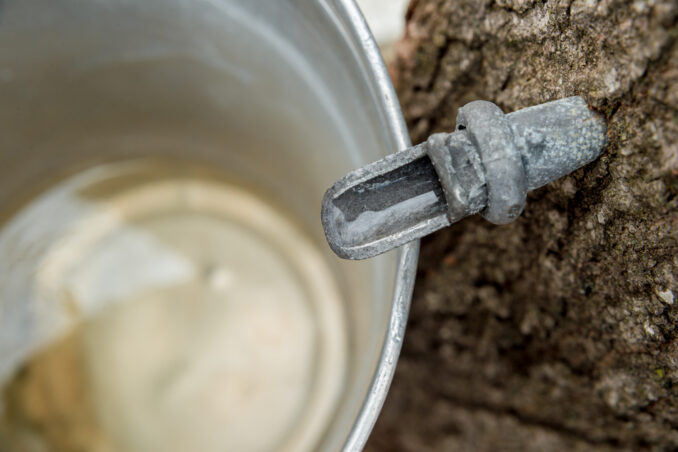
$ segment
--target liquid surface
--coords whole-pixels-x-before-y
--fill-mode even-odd
[[[320,252],[299,227],[263,200],[203,170],[144,164],[124,164],[91,169],[60,184],[27,205],[0,232],[0,284],[0,329],[1,377],[11,378],[4,390],[5,411],[0,424],[0,444],[15,444],[19,450],[72,450],[77,447],[97,451],[220,451],[311,450],[328,424],[342,388],[346,362],[346,340],[341,298],[334,279]]]

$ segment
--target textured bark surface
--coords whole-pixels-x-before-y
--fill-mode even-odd
[[[478,218],[468,219],[423,241],[420,270],[402,356],[388,400],[366,450],[373,451],[443,451],[678,450],[678,5],[676,1],[413,0],[408,10],[406,35],[400,43],[392,71],[414,142],[422,141],[432,132],[453,130],[458,106],[475,99],[489,99],[508,111],[571,95],[579,94],[608,117],[611,143],[604,156],[594,164],[529,195],[525,214],[512,225],[494,226]]]

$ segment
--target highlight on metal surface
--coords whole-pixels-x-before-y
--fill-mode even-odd
[[[581,97],[571,97],[520,110],[506,115],[494,103],[483,101],[472,102],[459,109],[456,132],[433,134],[426,142],[393,154],[352,172],[334,184],[325,194],[322,205],[322,222],[329,245],[338,256],[350,259],[362,259],[372,257],[422,237],[470,215],[478,213],[491,222],[502,225],[515,220],[523,210],[527,193],[567,174],[595,160],[608,142],[605,118],[591,109]]]

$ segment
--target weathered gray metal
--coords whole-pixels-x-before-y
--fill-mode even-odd
[[[523,210],[527,191],[540,187],[591,162],[599,156],[607,142],[607,128],[602,116],[590,109],[581,97],[571,97],[528,108],[506,115],[494,104],[484,101],[471,102],[460,109],[457,119],[457,129],[454,133],[432,135],[426,142],[396,153],[348,174],[328,190],[323,200],[322,221],[329,244],[340,257],[358,259],[372,257],[421,237],[470,215],[479,213],[493,223],[504,224],[515,220]]]

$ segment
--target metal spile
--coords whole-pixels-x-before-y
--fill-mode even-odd
[[[515,220],[523,211],[527,191],[538,188],[591,162],[598,157],[607,143],[607,131],[604,117],[589,108],[581,97],[571,97],[516,111],[506,115],[494,103],[483,101],[470,102],[458,111],[456,132],[434,134],[425,142],[353,171],[333,185],[325,194],[322,207],[322,223],[330,246],[341,258],[360,259],[372,257],[422,237],[470,215],[478,213],[492,223],[505,224]]]

